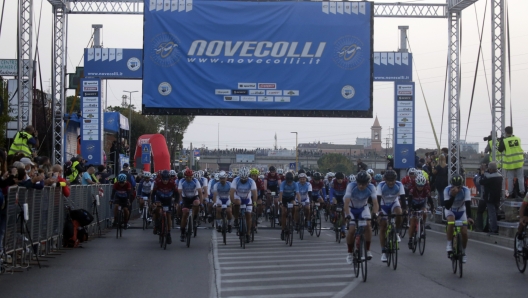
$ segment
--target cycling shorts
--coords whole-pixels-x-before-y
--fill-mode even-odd
[[[381,205],[380,203],[381,211],[384,215],[388,215],[389,212],[389,210],[392,215],[394,213],[394,209],[398,207],[401,207],[398,199],[395,200],[395,201],[390,204],[383,204],[383,201]]]
[[[170,206],[172,203],[172,197],[164,197],[157,195],[156,194],[155,203],[160,202],[162,206]]]
[[[217,207],[221,207],[224,204],[226,204],[228,208],[229,207],[231,206],[231,202],[229,198],[219,198],[218,196],[215,204]]]
[[[339,205],[344,205],[344,196],[335,196],[335,198],[338,206]]]
[[[278,186],[276,185],[270,186],[268,185],[267,189],[271,192],[275,192],[276,194],[277,196],[279,192],[278,190]]]
[[[288,207],[288,203],[293,203],[295,199],[295,197],[283,197],[282,200],[282,205],[286,208]]]
[[[122,207],[124,208],[129,206],[129,202],[127,197],[118,197],[116,196],[113,202],[113,203]]]
[[[355,220],[356,218],[360,220],[363,219],[371,219],[371,214],[370,209],[368,206],[368,205],[363,206],[365,207],[355,208],[350,207],[350,213],[351,219],[349,223],[349,225],[355,225]]]
[[[455,220],[458,220],[467,221],[467,215],[465,210],[463,211],[454,211],[447,209],[445,209],[444,213],[446,218],[450,216],[454,216]],[[465,226],[467,225],[466,223]]]
[[[419,202],[411,201],[410,204],[410,210],[415,211],[423,210],[426,206],[426,201]]]
[[[199,201],[199,197],[197,196],[195,196],[190,198],[186,197],[183,197],[182,199],[183,205],[182,203],[182,208],[192,208],[193,206],[194,201]]]

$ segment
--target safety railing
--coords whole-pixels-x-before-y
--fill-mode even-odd
[[[38,256],[44,256],[50,254],[55,254],[62,249],[63,228],[65,222],[66,208],[77,209],[84,209],[94,214],[94,220],[90,225],[85,227],[90,237],[98,234],[98,227],[105,229],[111,226],[111,221],[113,214],[110,203],[112,185],[96,185],[84,186],[78,185],[70,186],[70,194],[68,198],[64,197],[60,187],[46,187],[42,190],[28,189],[21,187],[12,187],[8,190],[5,216],[0,217],[6,225],[3,245],[5,254],[0,255],[0,266],[3,271],[28,268],[32,265]],[[131,210],[137,213],[138,205],[134,200]],[[97,201],[95,197],[101,195]]]

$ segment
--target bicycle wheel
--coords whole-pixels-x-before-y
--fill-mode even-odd
[[[256,213],[252,213],[252,225],[250,233],[251,242],[254,242],[254,238],[256,230],[257,219],[256,218]]]
[[[336,222],[337,227],[336,228],[336,233],[337,241],[340,245],[341,241],[341,229],[342,223],[341,214],[340,212],[335,216],[337,217]]]
[[[187,247],[190,247],[192,232],[193,234],[193,225],[192,214],[189,214],[189,216],[187,220],[187,226],[186,237],[186,241]]]
[[[245,249],[245,247],[247,230],[245,216],[243,216],[242,219],[239,220],[240,228],[239,239],[240,237],[240,244],[243,249]]]
[[[275,228],[275,207],[273,202],[271,202],[269,210],[270,208],[269,218],[270,226],[271,228]]]
[[[363,282],[366,282],[367,278],[367,254],[366,243],[364,235],[362,234],[360,238],[360,245],[359,249],[360,255],[359,261],[360,260]]]
[[[426,232],[424,223],[422,219],[420,219],[420,232],[418,240],[418,243],[420,255],[423,255],[425,250],[426,238]]]
[[[144,231],[147,227],[147,222],[148,224],[147,218],[147,214],[145,206],[142,211],[143,223],[143,229]]]
[[[168,223],[167,216],[165,213],[163,217],[164,218],[163,233],[164,237],[163,238],[163,249],[166,250],[167,246],[167,238],[170,231],[168,229]]]
[[[353,256],[353,260],[354,274],[356,278],[359,277],[360,269],[360,264],[361,260],[360,255],[360,249],[357,244],[358,239],[355,236],[354,241]]]
[[[224,245],[226,245],[226,241],[227,227],[227,220],[225,214],[224,214],[222,222],[222,233],[223,241]]]
[[[519,241],[523,242],[523,246],[524,248],[526,243],[524,243],[525,239],[521,240],[518,239],[518,232],[517,232],[514,239],[514,255],[516,263],[518,270],[522,273],[524,273],[526,269],[527,259],[525,256],[526,250],[527,249],[523,249],[523,251],[519,251],[517,250],[517,246]]]
[[[393,230],[392,237],[392,249],[391,247],[392,255],[392,265],[394,270],[396,270],[397,266],[398,258],[398,248],[399,244],[397,240],[397,235],[395,231],[396,230]]]
[[[403,222],[402,227],[400,231],[400,237],[403,239],[405,237],[409,224],[408,220],[409,222],[408,216],[406,216],[403,218]]]
[[[299,222],[299,236],[301,240],[303,240],[304,232],[305,219],[304,212],[304,206],[302,206],[300,207]]]
[[[319,237],[321,233],[322,222],[321,219],[320,214],[318,211],[316,215],[315,226],[313,226],[313,229],[315,229],[316,236]]]
[[[378,222],[376,220],[372,220],[371,222],[372,226],[372,230],[374,235],[377,236],[379,231]]]
[[[291,211],[288,215],[288,219],[289,239],[289,246],[291,247],[293,242],[294,230],[293,215],[292,217]]]
[[[458,273],[457,272],[458,266],[458,260],[457,256],[458,252],[456,251],[458,246],[458,240],[456,236],[454,236],[452,242],[452,246],[453,250],[451,255],[452,265],[452,269],[454,274]]]
[[[312,215],[310,221],[310,226],[309,233],[312,237],[316,228],[316,217],[315,213],[312,213]]]
[[[198,220],[194,222],[193,223],[193,237],[196,237],[197,235],[197,229],[199,220]]]
[[[464,251],[462,242],[462,238],[461,233],[458,233],[457,236],[457,253],[459,272],[459,277],[462,278],[463,274],[463,263],[462,259],[464,255]]]

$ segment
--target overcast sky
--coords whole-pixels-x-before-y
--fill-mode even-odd
[[[354,144],[357,137],[370,137],[370,129],[375,119],[236,117],[223,117],[197,116],[184,135],[184,147],[192,142],[194,147],[206,146],[215,149],[219,144],[220,148],[243,148],[272,147],[276,132],[279,147],[295,148],[295,135],[290,132],[298,132],[299,143],[317,141],[341,144]],[[415,64],[413,76],[416,83],[416,138],[417,148],[432,148],[436,146],[424,101],[423,91],[430,110],[433,124],[439,139],[441,130],[441,146],[447,146],[447,121],[441,127],[447,52],[448,28],[447,19],[374,18],[374,51],[396,51],[399,47],[399,25],[410,25],[409,38]],[[142,32],[143,17],[139,15],[70,15],[69,20],[67,68],[69,73],[74,72],[76,66],[82,66],[81,57],[92,33],[91,24],[103,24],[103,46],[110,48],[141,48],[143,39]],[[513,118],[514,134],[522,138],[524,150],[528,150],[528,132],[525,128],[528,121],[522,118],[528,113],[528,106],[525,102],[528,92],[528,39],[526,11],[528,11],[528,0],[509,0],[510,33],[511,41],[511,94],[507,84],[507,126],[510,122],[510,98],[513,106]],[[479,38],[478,31],[482,24],[486,0],[480,0],[476,4],[465,9],[462,15],[462,43],[461,124],[461,138],[465,139],[474,73],[476,65]],[[484,62],[480,64],[472,112],[466,142],[479,142],[481,152],[486,144],[481,139],[491,131],[491,109],[489,96],[491,83],[491,12],[488,6],[484,30],[483,45]],[[44,90],[48,90],[51,74],[52,8],[48,1],[43,0],[39,44]],[[382,135],[383,141],[387,136],[389,127],[393,128],[394,90],[393,83],[375,82],[374,87],[374,112],[383,128]],[[16,1],[6,1],[4,23],[0,38],[0,58],[16,58]],[[115,81],[108,81],[107,99],[109,105],[120,105],[123,90],[141,90],[141,81]],[[38,25],[41,1],[34,0],[35,27]],[[445,3],[445,0],[405,1],[382,0],[386,2]],[[141,98],[137,92],[132,100],[137,107],[141,106]],[[37,26],[33,32],[36,38]]]

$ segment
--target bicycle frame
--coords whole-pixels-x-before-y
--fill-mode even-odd
[[[465,224],[466,226],[468,221],[456,220],[454,221],[449,221],[447,225],[454,225],[453,233],[452,246],[452,252],[450,257],[452,261],[452,265],[453,273],[457,273],[457,263],[458,265],[460,279],[463,274],[463,264],[462,259],[465,253],[463,246],[461,233],[461,229]]]

